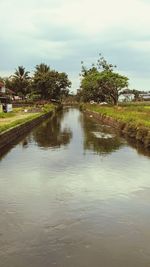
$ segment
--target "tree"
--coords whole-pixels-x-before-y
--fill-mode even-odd
[[[84,78],[82,79],[81,86],[82,90],[81,88],[80,94],[82,98],[82,101],[87,102],[91,100],[98,101],[105,101],[105,97],[104,93],[103,93],[101,88],[98,83],[98,81],[100,74],[97,69],[92,69],[94,70],[91,70],[87,73],[86,74]]]
[[[92,67],[88,69],[84,66],[82,61],[81,78],[82,76],[81,85],[81,91],[80,93],[82,97],[83,101],[95,100],[96,101],[107,101],[113,103],[115,106],[118,102],[119,96],[121,95],[123,90],[127,87],[128,87],[128,78],[116,72],[114,72],[114,68],[116,68],[116,66],[108,63],[104,58],[105,57],[100,57],[97,62],[95,67],[95,64],[92,64]]]
[[[38,65],[35,66],[37,67],[35,67],[37,72],[41,74],[44,73],[42,74],[49,72],[50,71],[50,67],[47,65],[43,63],[42,63]]]
[[[68,94],[71,83],[68,78],[67,74],[63,72],[61,73],[58,72],[54,70],[51,70],[49,66],[45,64],[42,63],[42,64],[36,66],[32,84],[33,88],[35,93],[39,94],[42,99],[46,99],[53,98],[57,100],[61,100],[63,96]]]
[[[102,92],[106,99],[109,98],[112,104],[117,105],[119,97],[122,93],[124,88],[126,88],[128,85],[128,78],[124,76],[119,74],[112,71],[104,71],[100,73],[98,80],[99,87],[101,88]]]
[[[29,71],[26,71],[24,67],[23,66],[19,66],[18,69],[16,69],[15,73],[10,78],[6,80],[7,85],[12,88],[9,89],[12,89],[19,95],[24,98],[29,92],[30,90],[29,84],[30,79],[29,75]]]

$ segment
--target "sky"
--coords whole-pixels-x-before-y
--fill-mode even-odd
[[[81,60],[88,66],[97,61],[100,52],[110,63],[117,65],[117,71],[129,77],[131,89],[146,90],[150,91],[150,0],[94,0],[90,1],[86,0],[21,0],[0,0],[0,76],[7,76],[13,74],[18,65],[22,65],[28,70],[33,72],[36,65],[42,63],[46,63],[53,69],[67,72],[72,83],[72,90],[75,91],[79,86],[80,80],[79,75],[81,68]]]

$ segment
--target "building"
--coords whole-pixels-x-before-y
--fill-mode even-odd
[[[6,95],[10,97],[11,98],[13,98],[15,94],[15,92],[14,91],[7,88],[6,88],[4,83],[2,82],[0,82],[0,96],[6,96]]]
[[[123,93],[125,94],[121,94],[119,97],[119,102],[130,102],[134,100],[135,96],[134,94],[130,93]]]
[[[10,112],[12,111],[12,107],[11,100],[13,99],[13,95],[16,94],[11,90],[6,88],[4,83],[2,82],[0,82],[0,112]]]
[[[141,94],[139,96],[140,99],[144,101],[150,101],[150,93],[148,91],[147,93]]]

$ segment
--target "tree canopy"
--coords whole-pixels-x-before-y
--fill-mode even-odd
[[[10,78],[5,78],[5,86],[10,89],[12,89],[15,93],[23,98],[30,92],[30,82],[29,71],[26,71],[24,67],[22,66],[17,66],[19,67],[15,70],[14,74],[9,77]]]
[[[88,68],[84,66],[82,61],[81,78],[81,84],[79,93],[82,100],[86,102],[91,100],[98,101],[103,102],[101,101],[106,101],[111,103],[115,105],[118,103],[119,96],[121,95],[124,89],[128,87],[128,78],[116,72],[114,72],[115,67],[117,66],[108,63],[103,57],[100,57],[97,62],[96,65],[92,63],[92,67],[88,69]]]
[[[36,65],[35,70],[33,76],[29,76],[29,71],[26,71],[25,67],[21,66],[20,66],[15,70],[14,74],[9,77],[4,79],[0,78],[0,79],[5,81],[5,86],[10,89],[14,91],[15,93],[23,98],[27,96],[43,99],[50,99],[61,100],[63,97],[68,95],[69,91],[69,87],[71,86],[71,82],[69,81],[68,76],[65,72],[59,72],[50,68],[49,66],[43,63]]]
[[[63,72],[61,73],[57,72],[59,71],[51,70],[50,67],[42,63],[42,64],[36,66],[35,71],[32,82],[32,85],[34,92],[40,95],[42,99],[55,98],[53,99],[60,100],[65,95],[67,95],[69,91],[69,87],[71,86],[71,83],[68,78],[67,74]]]

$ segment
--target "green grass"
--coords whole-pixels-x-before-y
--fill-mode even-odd
[[[116,107],[110,107],[95,105],[86,104],[85,106],[84,104],[84,108],[104,115],[109,116],[117,120],[127,123],[129,123],[135,126],[142,126],[150,128],[150,106],[146,105],[133,105],[135,104],[129,105],[123,105]]]
[[[54,110],[55,108],[56,107],[52,104],[45,104],[42,108],[43,113],[47,113]]]
[[[15,116],[16,113],[15,112],[11,112],[9,113],[0,113],[0,118],[9,118]]]
[[[7,113],[0,113],[0,133],[1,133],[10,129],[32,120],[42,115],[54,110],[55,108],[56,107],[52,104],[47,104],[43,106],[38,106],[38,109],[41,111],[35,111],[32,113],[25,113],[24,110],[26,109],[29,111],[31,111],[35,109],[35,107],[27,107],[15,108],[14,107],[13,112]]]
[[[1,133],[9,129],[20,125],[27,122],[28,121],[30,121],[40,116],[42,114],[37,114],[39,113],[32,115],[31,116],[20,119],[16,119],[16,120],[7,124],[0,125],[0,133]]]

